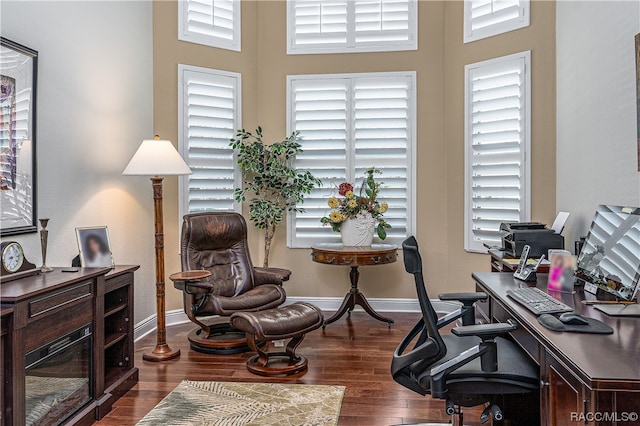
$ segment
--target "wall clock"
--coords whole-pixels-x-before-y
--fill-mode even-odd
[[[19,243],[11,241],[12,242],[2,242],[0,246],[0,282],[5,282],[39,273],[39,270],[36,265],[28,261],[25,257],[23,248]]]

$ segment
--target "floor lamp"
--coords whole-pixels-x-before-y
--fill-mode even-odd
[[[153,140],[144,140],[123,172],[123,175],[136,175],[151,176],[154,200],[155,240],[156,296],[157,322],[156,345],[152,351],[146,351],[142,354],[144,360],[157,362],[169,360],[179,357],[180,351],[171,349],[168,345],[166,339],[165,290],[163,215],[163,200],[162,196],[163,182],[163,176],[191,174],[191,170],[169,140],[160,140],[159,136],[155,136]]]

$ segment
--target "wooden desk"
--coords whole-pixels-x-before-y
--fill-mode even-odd
[[[514,272],[517,268],[519,259],[515,259],[511,257],[506,255],[503,251],[496,249],[490,249],[488,252],[490,256],[491,266],[491,272]],[[542,264],[538,269],[538,273],[546,274],[549,273],[550,265],[548,264]]]
[[[579,302],[586,298],[581,288],[574,295],[557,293],[555,297],[573,308],[579,314],[603,321],[614,329],[614,334],[606,335],[553,332],[539,324],[535,315],[506,295],[508,289],[522,287],[528,284],[513,279],[511,273],[473,273],[478,290],[488,293],[488,304],[478,306],[479,314],[493,322],[515,321],[518,328],[510,335],[532,358],[540,366],[541,394],[541,424],[557,426],[582,424],[597,425],[638,425],[640,410],[640,319],[631,317],[610,317],[591,306],[585,306]],[[539,275],[536,286],[546,290],[547,275]]]
[[[389,326],[394,323],[393,319],[384,317],[375,311],[370,305],[363,294],[358,290],[359,270],[359,266],[364,266],[381,265],[396,262],[397,258],[397,246],[388,244],[374,244],[368,247],[346,247],[341,244],[320,244],[312,246],[312,261],[330,265],[347,266],[351,267],[350,276],[351,288],[345,297],[338,311],[330,318],[324,321],[323,330],[327,325],[336,321],[346,313],[351,313],[356,305],[360,305],[370,316],[380,321],[387,322]]]

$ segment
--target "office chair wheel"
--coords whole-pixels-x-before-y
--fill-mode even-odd
[[[452,415],[456,414],[456,409],[455,405],[451,400],[447,400],[446,402],[446,406],[445,411],[447,415]]]
[[[500,422],[500,421],[504,420],[504,416],[502,410],[496,404],[491,404],[484,409],[480,417],[480,423],[485,424],[492,416],[494,421]]]

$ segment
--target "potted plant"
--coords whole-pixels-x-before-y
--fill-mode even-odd
[[[255,195],[249,200],[249,207],[250,219],[256,227],[264,231],[264,267],[268,267],[271,244],[277,228],[283,220],[287,212],[305,212],[296,206],[304,202],[304,195],[309,193],[315,187],[321,185],[320,180],[316,178],[308,171],[300,171],[295,168],[295,160],[297,155],[302,152],[298,132],[294,132],[285,140],[271,144],[264,144],[262,138],[262,128],[258,127],[254,134],[243,129],[238,131],[230,146],[237,151],[237,162],[243,177],[243,188],[235,188],[235,198],[237,202],[244,202],[249,194]]]
[[[338,187],[338,193],[342,198],[333,196],[328,199],[328,206],[333,209],[328,216],[322,217],[321,222],[332,227],[333,231],[341,233],[343,245],[348,246],[370,246],[375,232],[382,241],[387,237],[386,230],[392,227],[384,220],[383,215],[388,209],[388,204],[384,202],[380,203],[377,198],[379,193],[381,183],[375,180],[374,175],[382,173],[377,169],[373,167],[365,171],[365,178],[358,194],[354,194],[354,188],[351,183],[345,182]]]

